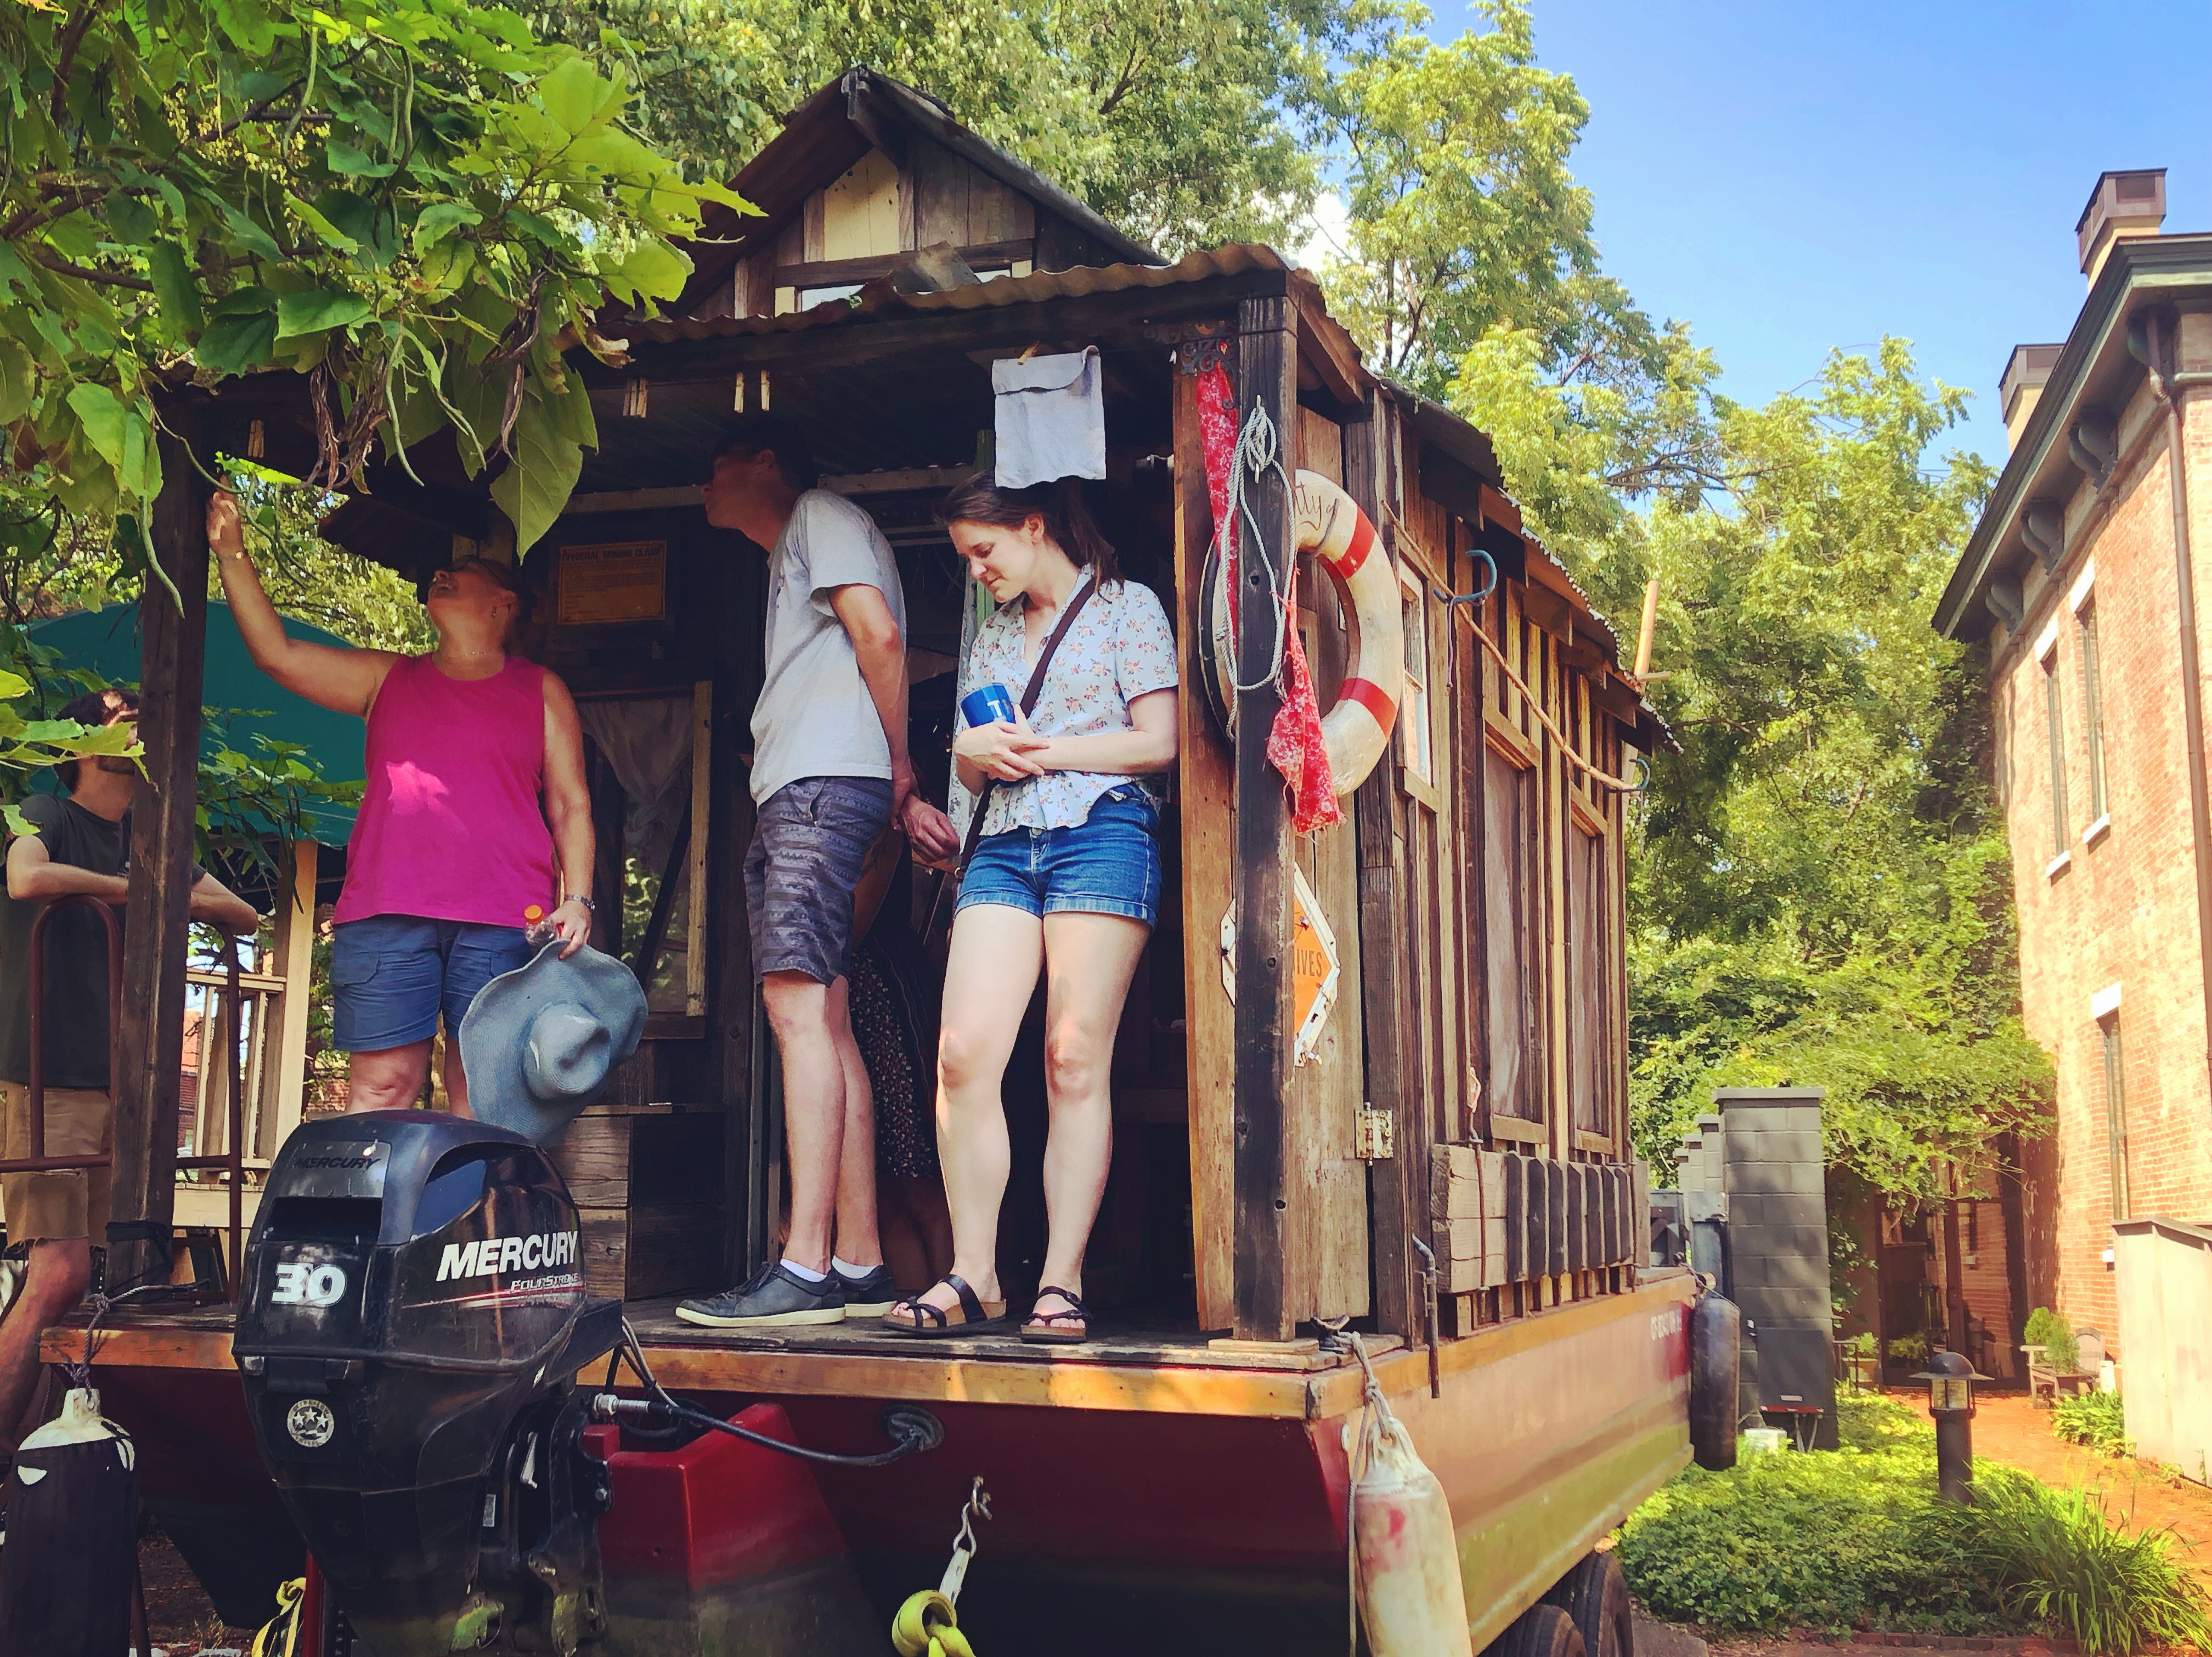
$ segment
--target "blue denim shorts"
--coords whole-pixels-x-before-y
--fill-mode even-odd
[[[1017,828],[982,837],[963,872],[957,909],[988,903],[1018,907],[1036,916],[1068,912],[1109,914],[1156,926],[1162,876],[1158,841],[1159,808],[1150,794],[1134,785],[1123,785],[1097,798],[1083,824],[1048,829]]]
[[[386,913],[347,922],[334,928],[331,974],[335,1047],[346,1052],[370,1052],[404,1046],[432,1037],[442,1011],[449,1038],[457,1039],[462,1020],[478,992],[493,978],[525,965],[535,953],[520,928]]]
[[[894,789],[888,780],[846,776],[796,779],[761,803],[743,871],[755,977],[794,970],[826,985],[848,974],[851,959],[854,895],[869,850],[889,826]]]

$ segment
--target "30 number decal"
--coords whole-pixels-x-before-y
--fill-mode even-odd
[[[304,1305],[319,1308],[333,1305],[343,1297],[347,1286],[346,1274],[337,1266],[302,1262],[281,1262],[276,1266],[270,1300],[274,1304]]]

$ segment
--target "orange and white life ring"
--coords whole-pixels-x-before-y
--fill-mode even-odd
[[[1337,589],[1350,632],[1345,671],[1335,703],[1322,713],[1322,729],[1336,794],[1349,794],[1365,779],[1386,751],[1396,712],[1396,698],[1382,683],[1395,683],[1404,660],[1399,586],[1371,521],[1344,490],[1323,475],[1304,469],[1294,473],[1293,501],[1296,549],[1312,550]],[[1237,645],[1230,625],[1226,571],[1217,554],[1206,574],[1202,604],[1210,649],[1201,655],[1206,689],[1217,714],[1233,739],[1236,725]]]

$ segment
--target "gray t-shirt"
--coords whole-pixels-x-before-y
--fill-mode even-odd
[[[890,779],[890,751],[883,725],[862,675],[849,636],[834,610],[830,596],[838,586],[866,585],[880,590],[903,637],[907,624],[902,585],[891,548],[866,512],[842,496],[819,489],[804,493],[770,557],[764,650],[765,677],[751,721],[755,746],[750,791],[757,804],[794,780],[828,775]]]

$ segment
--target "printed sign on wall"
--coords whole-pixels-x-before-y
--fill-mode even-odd
[[[555,622],[559,626],[618,624],[660,621],[665,619],[667,544],[664,540],[561,546],[556,564]]]

